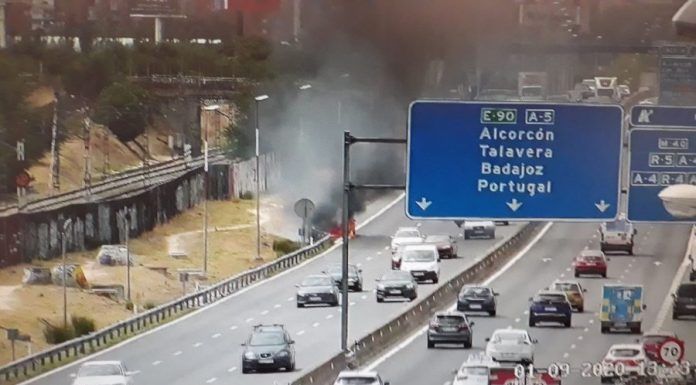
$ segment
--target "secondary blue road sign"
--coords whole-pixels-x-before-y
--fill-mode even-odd
[[[408,141],[407,199],[406,212],[410,218],[530,220],[612,220],[617,216],[620,176],[623,110],[617,105],[550,104],[544,103],[482,103],[443,101],[417,101],[410,106]]]
[[[629,220],[637,222],[696,222],[696,217],[683,217],[682,213],[696,210],[696,204],[691,210],[690,198],[683,193],[696,195],[692,191],[696,190],[696,140],[696,131],[683,129],[645,129],[637,128],[630,131],[630,151],[628,201],[627,216]],[[688,185],[685,190],[681,188],[673,193],[666,189],[676,185]]]
[[[696,128],[696,108],[692,107],[666,106],[637,105],[631,108],[630,117],[631,125],[635,127],[651,127],[674,128]]]

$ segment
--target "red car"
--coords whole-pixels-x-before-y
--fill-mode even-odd
[[[600,275],[605,278],[607,277],[607,263],[608,259],[602,251],[598,250],[583,250],[578,257],[576,257],[573,264],[575,277],[579,277],[581,275]]]

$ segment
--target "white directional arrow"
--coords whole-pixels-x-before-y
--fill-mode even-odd
[[[523,204],[522,202],[518,202],[516,198],[515,198],[510,202],[506,202],[506,205],[514,212],[516,212]]]
[[[595,203],[595,205],[600,212],[605,212],[611,205],[607,203],[603,200],[602,199],[599,203]]]
[[[662,263],[659,261],[655,261],[654,264],[656,266],[660,266]]]
[[[432,201],[427,201],[425,197],[422,197],[421,200],[416,202],[416,203],[421,209],[425,211],[432,203]]]
[[[548,258],[543,258],[542,261],[546,263],[551,261],[553,259],[551,258],[550,258],[546,257]]]

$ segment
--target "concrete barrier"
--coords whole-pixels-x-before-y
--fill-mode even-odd
[[[351,349],[353,356],[351,360],[351,365],[363,366],[427,323],[434,313],[447,308],[455,302],[460,289],[466,283],[480,282],[491,275],[506,263],[537,234],[543,227],[545,223],[530,223],[514,236],[490,252],[478,262],[451,279],[430,295],[423,298],[407,311],[356,342]],[[340,371],[345,370],[348,364],[345,353],[339,352],[327,361],[308,372],[297,380],[293,381],[291,385],[331,385]]]

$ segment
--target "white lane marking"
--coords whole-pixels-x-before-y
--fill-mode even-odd
[[[297,332],[297,335],[302,335],[306,332],[303,330],[301,330]]]
[[[528,315],[529,313],[528,309],[527,311],[526,309],[523,313],[524,315]]]
[[[230,373],[232,373],[236,371],[237,369],[237,367],[232,367],[227,370]]]
[[[570,348],[573,349],[577,348],[576,347],[576,345],[575,344],[571,344]]]
[[[220,337],[221,335],[221,333],[217,333],[215,334],[214,334],[210,337],[214,339],[215,339]]]
[[[636,258],[632,258],[632,260],[630,261],[635,262],[636,260]]]
[[[624,279],[624,275],[620,275],[619,279],[622,279],[620,280]]]
[[[507,328],[508,329],[512,329],[512,325],[508,325]]]
[[[566,268],[566,271],[569,272],[571,271],[571,268]]]
[[[563,358],[565,358],[569,357],[569,352],[568,354],[567,352],[563,354]]]
[[[261,315],[266,315],[270,312],[267,310],[265,310],[261,312]]]
[[[329,314],[325,317],[327,320],[333,318],[333,315],[332,314]]]
[[[389,250],[390,248],[390,246],[385,246],[384,250]]]
[[[357,263],[356,265],[357,267],[361,267],[362,265],[362,263]]]
[[[597,233],[594,233],[592,237],[593,239],[596,238],[597,238]]]
[[[367,295],[362,295],[361,298],[362,300],[366,300],[367,299]]]
[[[355,302],[349,302],[349,306],[354,306],[355,304]]]
[[[368,257],[370,256],[366,257],[366,261],[370,261],[374,258],[372,257]]]
[[[275,304],[274,307],[276,309],[280,308],[282,305],[278,304]]]
[[[632,263],[629,263],[628,266],[630,269],[632,267]]]
[[[671,284],[665,300],[663,301],[656,318],[655,330],[660,330],[664,323],[673,302],[670,299],[671,294],[677,290],[677,286],[682,282],[682,278],[691,264],[688,258],[695,245],[694,244],[696,237],[695,230],[696,232],[696,227],[692,227],[692,229],[686,252],[681,264],[678,269]]]
[[[588,329],[587,327],[583,329],[583,332],[588,332],[589,331],[589,327]]]
[[[197,348],[203,345],[201,342],[198,342],[194,344],[193,347],[196,348]]]
[[[209,379],[205,382],[209,384],[214,382],[218,379],[217,378],[213,377]]]
[[[296,297],[290,297],[286,300],[289,302],[293,301],[295,298]]]
[[[152,362],[152,365],[155,366],[159,365],[163,362],[159,360]]]
[[[515,318],[515,322],[518,323],[519,323],[521,319],[519,318]]]
[[[583,336],[581,335],[579,335],[578,338],[578,340],[583,340]]]
[[[252,317],[248,318],[244,321],[247,323],[249,323],[253,321],[255,319]]]
[[[127,339],[115,345],[80,359],[37,376],[24,383],[31,384],[59,372],[66,371],[70,368],[104,355],[128,344],[132,343],[152,334],[173,326],[185,321],[192,317],[221,305],[249,291],[274,281],[284,276],[292,273],[312,263],[319,261],[323,261],[325,256],[342,246],[342,242],[340,240],[322,253],[295,266],[270,277],[259,281],[230,295],[225,298],[196,310],[177,319]],[[360,223],[355,230],[360,230],[371,223],[404,199],[406,193],[402,193],[392,201],[388,203],[374,214]],[[385,249],[389,249],[388,245]]]
[[[179,350],[179,351],[174,352],[173,355],[176,356],[181,355],[183,352]]]
[[[561,273],[563,274],[560,274],[560,278],[564,278],[565,277],[565,273]]]
[[[591,318],[589,321],[590,324],[593,324],[594,322],[593,318],[592,320]]]
[[[542,237],[546,234],[553,224],[553,222],[548,222],[534,238],[508,262],[482,283],[484,285],[488,285],[499,277],[508,270],[537,244]],[[373,371],[378,366],[415,341],[416,339],[427,331],[429,325],[425,325],[419,329],[403,341],[370,363],[365,369],[369,371]],[[454,310],[457,304],[453,304],[450,308],[450,310]]]
[[[236,330],[238,327],[235,325],[231,326],[230,326],[229,330]]]
[[[624,272],[624,273],[628,273],[629,271],[629,269],[625,269]]]
[[[656,261],[655,260],[654,265],[660,267],[658,266],[662,265],[662,262],[658,261]]]
[[[317,327],[321,324],[318,322],[314,322],[312,326],[316,328]]]

